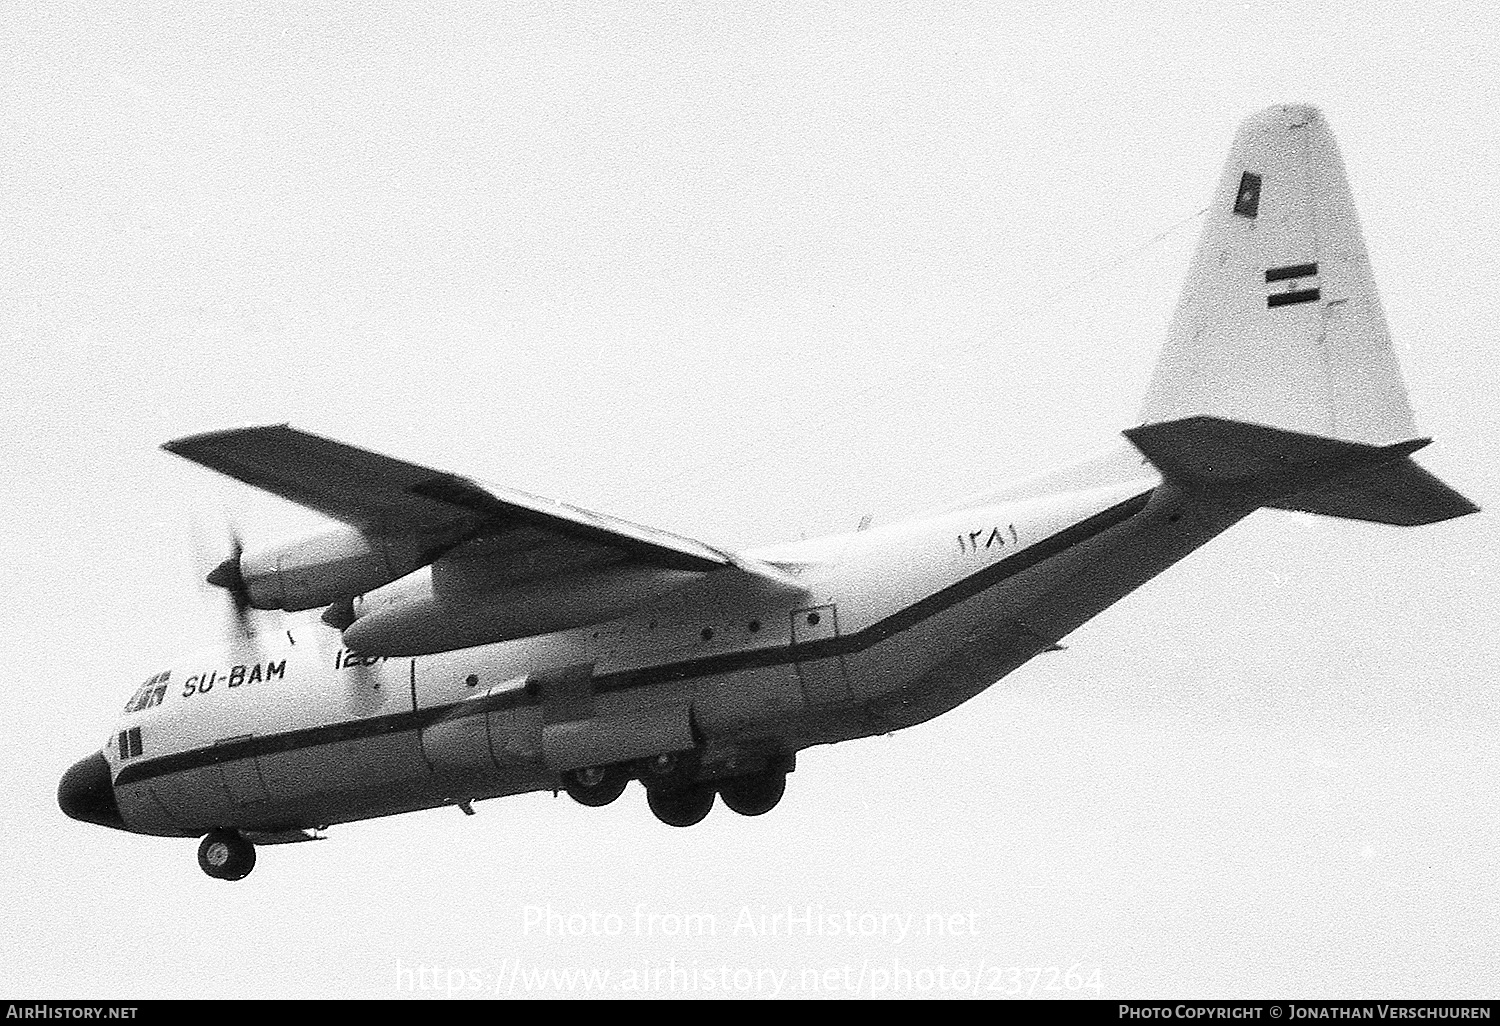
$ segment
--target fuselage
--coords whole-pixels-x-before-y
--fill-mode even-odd
[[[338,631],[308,617],[288,617],[279,628],[185,657],[137,690],[102,753],[123,829],[184,837],[226,827],[270,841],[336,823],[559,786],[561,772],[694,747],[710,775],[781,762],[808,747],[891,731],[927,720],[965,701],[1245,514],[1196,504],[1144,468],[1063,491],[1002,500],[886,527],[749,552],[777,577],[731,569],[710,573],[619,618],[571,630],[429,656],[370,658],[346,648]]]

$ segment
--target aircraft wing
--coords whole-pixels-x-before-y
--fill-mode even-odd
[[[457,527],[468,522],[474,526],[528,528],[527,535],[541,534],[545,549],[597,551],[598,545],[620,551],[638,562],[674,569],[707,571],[731,564],[730,556],[695,540],[518,491],[479,484],[467,478],[374,453],[281,424],[210,432],[169,441],[163,449],[375,535]],[[557,551],[557,563],[568,563],[575,552]]]

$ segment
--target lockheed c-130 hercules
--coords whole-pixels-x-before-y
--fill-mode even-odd
[[[314,839],[333,824],[530,791],[563,789],[586,806],[606,805],[638,779],[652,813],[681,827],[703,820],[718,799],[740,815],[762,815],[778,803],[799,750],[917,725],[965,702],[1256,509],[1266,507],[1396,525],[1431,524],[1477,509],[1410,459],[1422,447],[1389,337],[1339,154],[1322,114],[1307,105],[1266,108],[1238,129],[1137,424],[1110,450],[929,516],[868,530],[732,554],[691,539],[351,447],[283,425],[221,431],[168,442],[166,450],[331,517],[339,523],[296,541],[236,552],[208,577],[233,595],[238,610],[321,611],[175,662],[136,690],[105,747],[70,768],[59,786],[59,805],[71,818],[150,835],[201,837],[199,864],[213,878],[241,879],[254,867],[256,846]]]

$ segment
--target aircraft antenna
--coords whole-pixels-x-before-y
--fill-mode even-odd
[[[955,348],[960,350],[977,345],[987,346],[1006,328],[1054,306],[1058,297],[1076,292],[1080,287],[1115,267],[1156,246],[1202,219],[1209,209],[1205,206],[1177,220],[1148,239],[1116,251],[1091,264],[1079,273],[1060,280],[1042,291],[1033,293],[1025,305],[1010,308],[1005,316],[972,333]],[[700,479],[709,471],[735,470],[754,465],[777,455],[779,451],[773,443],[793,433],[803,433],[828,422],[838,415],[838,409],[824,407],[793,416],[766,431],[761,445],[747,447],[748,455],[732,460],[705,460],[649,485],[652,494]],[[914,374],[931,373],[933,350],[923,348],[900,361],[877,381],[849,394],[847,400],[864,399],[895,382],[909,383]]]

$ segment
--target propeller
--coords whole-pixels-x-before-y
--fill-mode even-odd
[[[248,586],[243,576],[240,560],[244,550],[243,540],[232,526],[229,531],[230,543],[230,555],[219,563],[206,577],[206,582],[228,592],[233,627],[246,636],[254,635],[250,618],[251,598]]]
[[[218,630],[214,632],[226,641],[253,639],[271,626],[255,608],[245,570],[246,539],[233,511],[228,506],[214,502],[212,497],[195,495],[187,503],[181,523],[184,533],[182,549],[185,565],[199,597],[199,614],[210,614],[200,630],[217,620]]]

